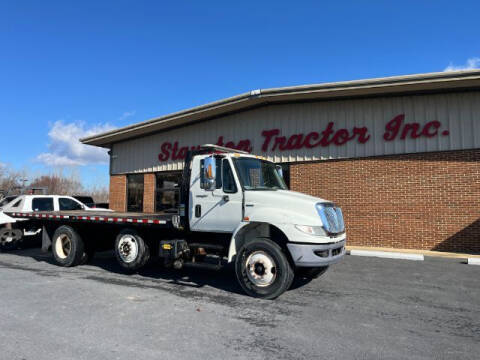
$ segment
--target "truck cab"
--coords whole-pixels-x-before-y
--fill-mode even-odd
[[[346,233],[341,209],[330,201],[288,190],[283,179],[281,167],[262,157],[213,145],[206,145],[186,159],[183,179],[188,180],[188,190],[184,187],[184,194],[181,198],[180,213],[190,232],[202,232],[208,237],[207,233],[224,233],[231,236],[228,248],[228,261],[236,264],[237,277],[244,290],[251,295],[270,298],[289,287],[294,276],[308,275],[315,277],[326,271],[327,267],[339,261],[345,254]]]

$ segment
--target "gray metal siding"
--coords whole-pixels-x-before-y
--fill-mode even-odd
[[[208,143],[216,143],[219,136],[224,136],[224,142],[231,141],[237,142],[243,139],[251,139],[254,154],[262,155],[276,162],[314,161],[314,160],[348,158],[394,154],[480,148],[480,91],[448,94],[421,95],[290,104],[271,105],[215,119],[168,131],[114,144],[113,149],[112,174],[177,170],[182,168],[183,160],[160,162],[158,158],[162,143],[179,141],[179,146],[193,146]],[[261,148],[265,139],[261,134],[263,130],[279,128],[282,135],[288,137],[294,134],[324,131],[329,122],[334,122],[334,129],[360,127],[366,126],[371,137],[367,143],[362,144],[354,140],[340,146],[330,145],[326,147],[305,148],[294,150],[261,152]],[[439,133],[445,130],[450,132],[448,136],[439,135],[431,138],[426,137],[399,139],[387,142],[383,138],[386,123],[398,114],[405,114],[405,123],[416,122],[423,125],[430,121],[437,120],[442,123]]]

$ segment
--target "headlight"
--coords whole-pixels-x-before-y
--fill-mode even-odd
[[[296,228],[302,232],[306,233],[310,235],[321,236],[328,236],[322,226],[317,226],[299,225],[295,225]]]
[[[345,231],[345,227],[342,212],[340,208],[335,206],[331,203],[317,203],[316,206],[317,212],[321,219],[323,226],[328,233],[334,234],[341,233]]]

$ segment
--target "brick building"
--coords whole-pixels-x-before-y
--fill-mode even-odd
[[[179,200],[174,185],[178,180],[187,149],[209,142],[250,151],[282,164],[287,182],[291,189],[335,201],[344,209],[349,245],[356,245],[469,252],[480,252],[480,70],[459,72],[439,73],[258,90],[83,139],[83,143],[110,148],[110,207],[116,210],[152,212],[169,210]]]

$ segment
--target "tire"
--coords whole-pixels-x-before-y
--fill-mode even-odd
[[[17,249],[18,247],[22,241],[23,234],[22,230],[18,229],[12,229],[4,227],[0,229],[0,250],[5,251]]]
[[[301,278],[310,279],[315,279],[319,277],[325,273],[328,270],[329,266],[325,266],[321,267],[301,267],[297,268],[296,272],[296,276]]]
[[[150,250],[147,244],[138,234],[134,229],[126,229],[121,231],[117,237],[115,243],[115,255],[119,264],[126,270],[129,272],[133,272],[143,267],[147,263],[150,258]]]
[[[278,244],[269,239],[263,238],[257,238],[246,243],[240,248],[235,261],[235,270],[237,279],[243,290],[250,296],[265,299],[275,299],[287,290],[291,285],[294,278],[294,272],[288,260],[286,255]]]
[[[53,236],[52,247],[52,253],[57,264],[66,267],[72,267],[80,264],[84,255],[84,243],[79,234],[70,226],[63,225],[56,229]]]

